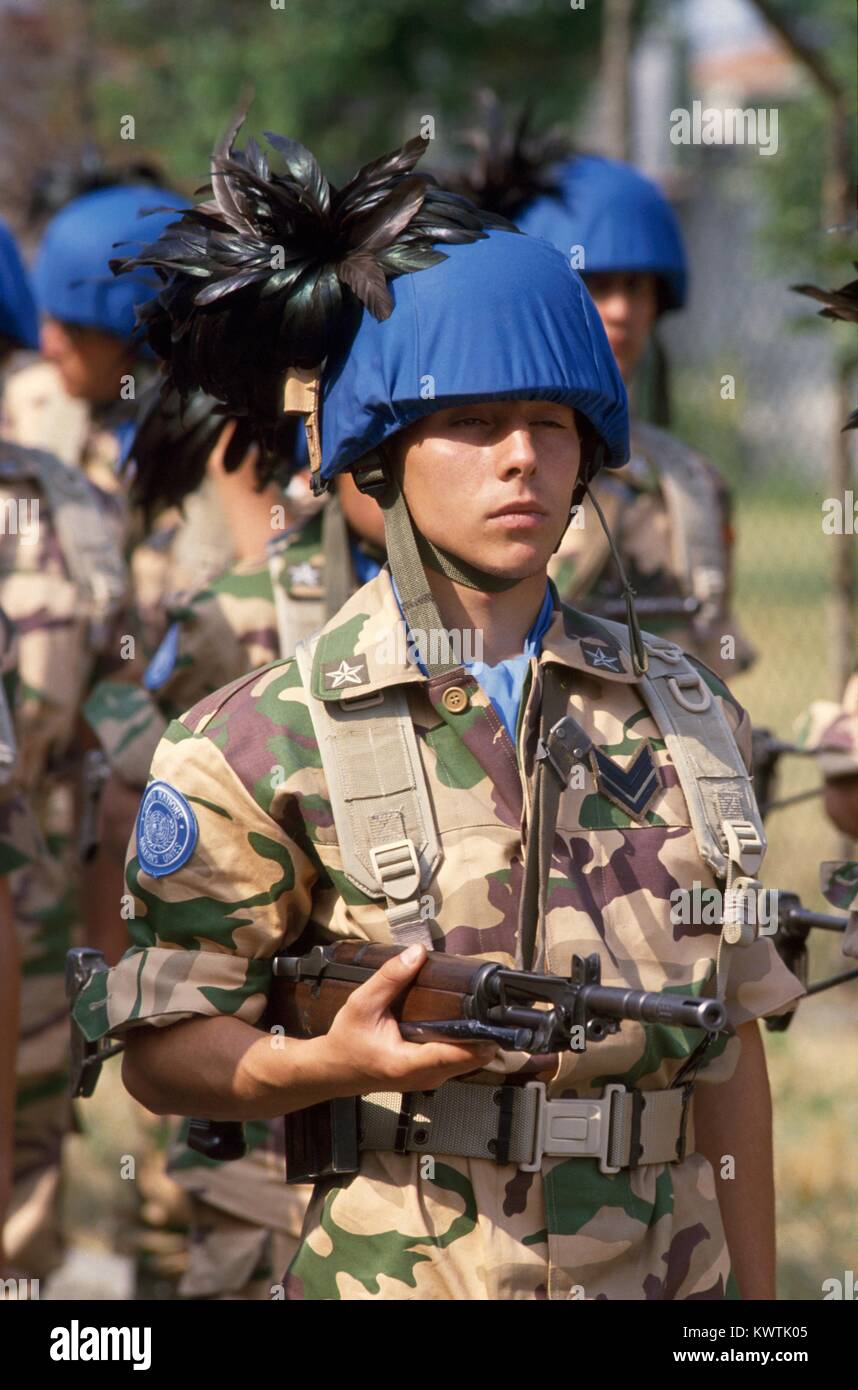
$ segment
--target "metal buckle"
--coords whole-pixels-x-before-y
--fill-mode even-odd
[[[707,710],[712,702],[711,691],[695,670],[676,677],[667,677],[667,685],[675,701],[688,712],[695,713],[701,713]],[[693,692],[697,699],[691,698]]]
[[[536,1172],[540,1170],[543,1157],[577,1156],[598,1158],[600,1173],[615,1174],[621,1171],[620,1167],[609,1164],[613,1094],[626,1094],[626,1086],[616,1083],[608,1084],[599,1099],[548,1100],[545,1083],[532,1081],[525,1084],[525,1090],[532,1089],[537,1092],[537,1106],[534,1124],[534,1144],[531,1159],[518,1165],[521,1171]]]

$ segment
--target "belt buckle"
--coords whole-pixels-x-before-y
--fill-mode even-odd
[[[599,1158],[599,1172],[613,1175],[621,1171],[620,1167],[609,1164],[612,1100],[614,1093],[626,1094],[626,1086],[614,1082],[606,1086],[600,1098],[594,1099],[548,1100],[546,1084],[538,1081],[526,1082],[525,1090],[536,1090],[537,1104],[534,1126],[534,1145],[530,1160],[519,1164],[520,1171],[540,1172],[543,1155],[551,1157],[574,1156]]]

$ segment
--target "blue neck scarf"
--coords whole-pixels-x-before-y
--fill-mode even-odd
[[[531,658],[540,656],[544,636],[551,622],[554,609],[550,585],[546,584],[545,596],[538,614],[524,640],[523,649],[519,655],[501,661],[493,665],[478,661],[463,661],[464,667],[477,681],[487,695],[513,743],[523,687]],[[392,581],[395,596],[402,612],[401,605],[395,582]],[[424,674],[428,674],[422,663],[417,662]]]

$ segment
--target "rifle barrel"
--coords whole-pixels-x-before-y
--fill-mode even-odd
[[[663,1024],[664,1026],[697,1028],[710,1032],[720,1031],[726,1025],[726,1009],[719,1000],[690,997],[671,996],[656,992],[627,990],[616,986],[585,985],[581,991],[586,1007],[598,1016]]]

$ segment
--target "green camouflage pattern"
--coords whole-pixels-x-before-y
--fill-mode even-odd
[[[858,911],[858,861],[853,860],[845,861],[825,861],[820,866],[820,882],[823,895],[832,906],[847,912]]]
[[[604,983],[699,993],[713,987],[718,928],[673,924],[670,895],[678,886],[715,885],[698,852],[679,778],[622,652],[615,671],[587,664],[587,637],[609,641],[596,621],[566,608],[556,611],[526,689],[516,751],[485,694],[468,673],[428,680],[407,659],[404,627],[388,573],[384,571],[329,620],[317,649],[312,684],[322,698],[336,699],[331,663],[345,662],[365,675],[350,695],[397,687],[406,692],[444,854],[431,884],[435,948],[514,965],[526,783],[531,772],[543,668],[550,661],[576,673],[570,711],[601,750],[626,768],[646,738],[652,747],[662,784],[642,823],[635,823],[587,777],[563,791],[547,898],[546,968],[568,975],[573,953],[600,953]],[[200,829],[196,849],[181,869],[157,879],[144,872],[131,844],[126,876],[135,903],[131,949],[112,971],[93,980],[74,1015],[90,1038],[148,1023],[164,1026],[188,1016],[229,1014],[257,1024],[265,1009],[273,956],[299,938],[392,940],[382,904],[363,895],[345,878],[324,775],[297,665],[284,659],[208,697],[168,728],[151,772],[177,788],[191,804]],[[289,1278],[289,1298],[723,1298],[731,1293],[729,1263],[711,1169],[692,1145],[684,1162],[607,1176],[591,1160],[546,1160],[539,1175],[477,1159],[438,1158],[431,1176],[421,1175],[421,1157],[365,1152],[359,1175],[318,1185]],[[666,1087],[699,1039],[692,1031],[625,1023],[619,1032],[586,1052],[541,1058],[503,1052],[473,1083],[493,1084],[506,1073],[545,1081],[552,1096],[598,1096],[607,1082],[622,1081],[645,1090]],[[737,955],[725,999],[732,1025],[792,1007],[802,990],[764,937]],[[718,678],[701,667],[744,753],[750,757],[750,722]],[[733,1074],[741,1044],[735,1037],[715,1043],[703,1082],[718,1083]],[[448,712],[441,696],[451,681],[465,689],[469,702],[460,714]]]
[[[76,822],[73,798],[77,767],[74,734],[80,703],[95,668],[89,609],[61,544],[50,498],[41,483],[38,453],[0,440],[0,504],[8,521],[0,536],[0,604],[16,626],[18,683],[14,719],[18,750],[16,779],[32,807],[39,831],[38,851],[12,873],[11,888],[22,970],[21,1029],[18,1047],[14,1187],[5,1240],[10,1258],[35,1278],[47,1274],[60,1257],[59,1216],[59,1167],[62,1138],[69,1127],[67,1007],[64,988],[64,968],[76,915],[77,867],[71,839]],[[119,518],[113,501],[93,486],[88,493],[92,516],[115,536]]]
[[[155,750],[170,720],[227,684],[280,656],[275,586],[296,616],[292,625],[305,633],[320,627],[324,619],[324,560],[321,548],[321,517],[315,516],[285,535],[271,559],[237,565],[192,593],[175,597],[167,606],[167,625],[177,627],[175,655],[169,675],[153,689],[114,680],[97,684],[83,710],[115,772],[128,784],[144,788]],[[211,1163],[185,1145],[183,1130],[169,1157],[168,1173],[190,1195],[193,1205],[188,1268],[179,1290],[186,1297],[270,1297],[270,1287],[280,1278],[298,1243],[310,1190],[284,1187],[282,1123],[248,1125],[249,1154],[230,1164]]]
[[[274,589],[277,584],[291,603],[302,608],[301,636],[320,627],[324,619],[324,563],[320,548],[321,520],[315,517],[285,537],[288,543],[275,557],[237,564],[193,591],[174,595],[162,608],[162,626],[176,629],[176,654],[168,674],[151,691],[143,685],[114,680],[101,682],[93,689],[82,711],[115,773],[131,786],[145,787],[151,761],[169,722],[222,686],[277,658],[281,653]]]
[[[823,776],[828,779],[858,776],[858,671],[849,680],[841,702],[821,700],[813,702],[799,722],[797,740],[801,746],[817,750],[816,761]]]
[[[602,470],[592,488],[604,513],[632,587],[639,597],[681,599],[692,592],[682,559],[682,548],[660,480],[659,454],[669,445],[671,456],[704,481],[710,493],[714,527],[720,527],[724,544],[718,547],[722,569],[717,578],[718,588],[723,591],[711,614],[685,618],[647,616],[642,622],[648,630],[676,643],[727,679],[749,666],[754,655],[731,609],[732,588],[730,498],[724,481],[709,460],[648,423],[632,421],[631,461],[620,470]],[[623,596],[609,547],[591,502],[586,499],[577,521],[569,526],[548,569],[564,602],[598,610],[598,602]],[[735,638],[734,657],[722,656],[722,638],[729,634]]]
[[[4,774],[0,784],[0,875],[6,876],[39,858],[45,851],[44,841],[28,802],[21,791],[17,775],[17,747],[10,750],[13,760],[4,769]],[[14,714],[18,692],[17,641],[14,625],[0,608],[0,698],[4,703],[3,722],[8,721],[14,740]]]
[[[820,879],[822,894],[831,905],[848,913],[847,922],[842,941],[842,953],[850,959],[858,959],[858,860],[849,861],[825,861],[820,866]]]
[[[170,508],[161,513],[152,529],[131,550],[129,565],[134,603],[135,632],[139,635],[143,658],[148,659],[157,648],[170,621],[168,611],[173,604],[201,589],[213,578],[228,570],[234,562],[234,543],[213,479],[206,477],[199,488],[185,499],[181,508]]]

